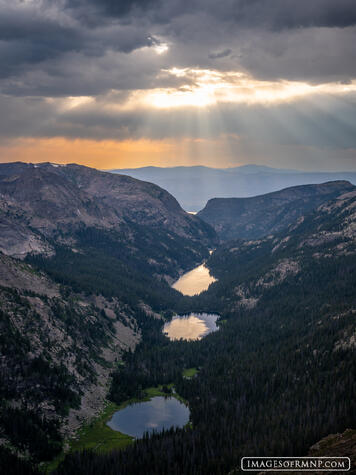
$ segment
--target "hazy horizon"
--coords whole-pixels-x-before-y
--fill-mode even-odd
[[[276,167],[255,163],[251,163],[226,167],[210,166],[202,164],[188,165],[174,165],[162,166],[154,165],[149,163],[149,164],[143,166],[131,167],[109,168],[91,167],[103,171],[109,172],[117,170],[135,170],[147,168],[165,169],[182,168],[205,168],[224,171],[235,170],[241,168],[245,168],[254,167],[262,169],[268,169],[276,171],[302,173],[355,173],[356,170],[348,169],[337,170],[329,169],[315,170],[317,169],[304,169]],[[48,163],[62,165],[76,164],[90,167],[90,165],[82,164],[73,161],[59,162],[51,161],[47,160],[39,161],[14,160],[4,161],[0,160],[0,163],[12,163],[19,162],[37,165]]]
[[[209,166],[201,164],[191,165],[178,165],[164,166],[148,165],[136,167],[124,167],[116,169],[118,170],[135,170],[145,168],[157,168],[161,169],[178,168],[206,168],[218,170],[227,170],[225,171],[236,169],[248,167],[264,168],[266,169],[286,171],[294,172],[317,173],[356,173],[356,167],[355,170],[348,169],[350,170],[334,170],[330,169],[320,170],[313,169],[313,170],[290,168],[275,167],[255,163],[239,165],[227,167],[219,167]],[[110,171],[115,170],[115,168],[106,168],[101,171]]]

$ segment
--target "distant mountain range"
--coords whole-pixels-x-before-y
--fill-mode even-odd
[[[308,184],[317,184],[337,180],[347,180],[356,185],[356,172],[306,172],[288,169],[280,169],[256,165],[246,165],[238,167],[223,169],[212,168],[201,166],[164,168],[156,167],[147,167],[131,169],[118,169],[109,171],[131,176],[135,178],[157,184],[171,193],[185,210],[196,212],[202,209],[211,198],[249,197],[263,194],[294,186]]]

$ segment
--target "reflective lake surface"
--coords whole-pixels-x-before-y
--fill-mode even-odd
[[[182,275],[172,286],[175,289],[179,291],[184,295],[192,296],[198,294],[207,289],[212,282],[216,281],[216,279],[210,275],[209,270],[204,264],[202,264],[190,271]]]
[[[166,397],[157,396],[148,401],[133,404],[128,406],[123,409],[116,412],[107,424],[113,430],[138,438],[142,437],[145,432],[160,431],[173,427],[182,427],[188,423],[190,413],[188,407],[173,397]]]
[[[215,314],[199,313],[192,313],[187,315],[173,317],[171,321],[166,323],[163,328],[163,332],[168,336],[170,340],[184,339],[187,340],[197,340],[202,338],[208,334],[219,329],[216,324],[216,322],[220,315]]]

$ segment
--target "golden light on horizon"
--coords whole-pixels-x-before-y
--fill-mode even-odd
[[[52,162],[60,164],[71,163],[76,163],[100,169],[141,167],[146,165],[148,156],[155,163],[164,165],[164,158],[172,156],[174,144],[168,141],[154,141],[145,139],[116,141],[114,140],[104,140],[100,141],[87,139],[77,139],[73,140],[62,137],[57,138],[30,138],[18,139],[6,145],[0,146],[0,153],[2,157],[6,157],[6,161],[21,161],[34,163],[41,162]]]
[[[137,168],[149,165],[165,167],[174,165],[179,166],[201,165],[200,157],[196,152],[197,147],[203,148],[207,166],[215,166],[216,156],[222,156],[224,150],[218,140],[209,140],[185,138],[177,140],[173,139],[157,140],[142,139],[117,141],[113,140],[68,139],[63,137],[57,138],[29,138],[17,139],[4,145],[0,145],[0,154],[3,162],[20,161],[33,163],[50,162],[61,164],[74,163],[100,169],[127,168]],[[232,165],[228,160],[220,162],[228,167]]]

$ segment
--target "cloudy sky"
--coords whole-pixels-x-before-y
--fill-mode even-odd
[[[0,0],[0,160],[75,162],[102,168],[138,167],[148,165],[167,166],[200,164],[218,167],[227,167],[250,163],[309,170],[356,170],[356,0],[132,0]]]

